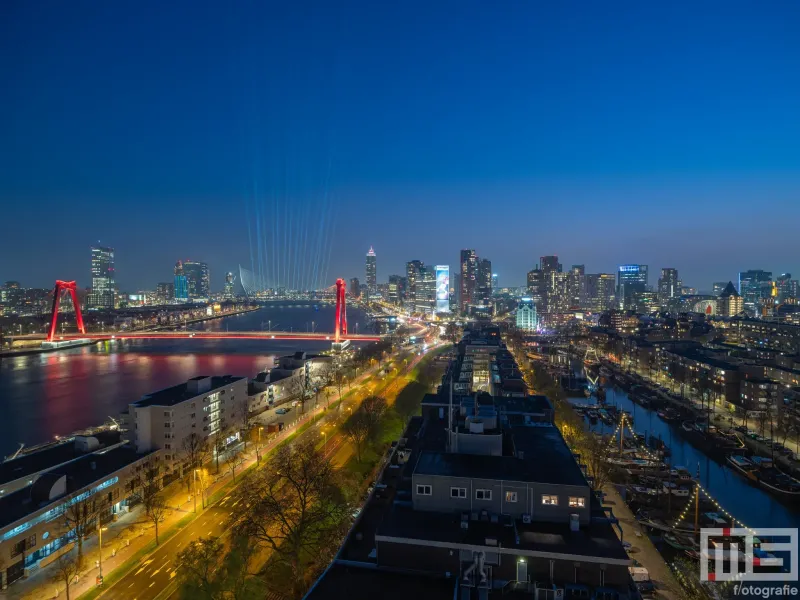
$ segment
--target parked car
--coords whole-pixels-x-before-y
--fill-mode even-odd
[[[275,412],[277,413],[275,414],[282,415],[287,414],[289,411],[289,409],[285,408],[278,408]]]

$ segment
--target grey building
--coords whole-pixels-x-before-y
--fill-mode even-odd
[[[629,265],[619,265],[617,276],[617,299],[619,302],[619,307],[625,309],[635,309],[635,297],[637,293],[647,291],[648,277],[648,265],[627,264]]]
[[[671,268],[662,268],[660,277],[658,281],[658,298],[661,306],[665,307],[672,298],[680,295],[681,282],[679,280],[677,269]]]
[[[760,312],[761,299],[765,293],[768,295],[771,287],[772,277],[772,273],[761,270],[750,270],[739,273],[739,294],[742,296],[745,310],[750,316],[758,316]]]
[[[185,261],[182,263],[183,269],[183,274],[186,278],[186,283],[188,291],[188,299],[202,301],[210,298],[210,280],[209,269],[207,263],[195,261]]]

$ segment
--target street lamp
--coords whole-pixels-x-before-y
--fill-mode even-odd
[[[99,585],[103,583],[102,564],[102,531],[107,530],[107,527],[102,527],[100,524],[100,518],[98,515],[98,525],[99,547],[99,562],[98,560],[99,568],[99,573],[97,581]]]
[[[327,444],[327,433],[323,431],[321,432],[322,434],[324,439],[323,448],[323,455],[324,455],[326,450]]]
[[[259,426],[258,431],[258,442],[256,448],[257,458],[257,462],[260,462],[260,456],[259,449],[261,442],[261,433],[263,429],[263,426]]]

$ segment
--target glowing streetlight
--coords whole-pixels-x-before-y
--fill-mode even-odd
[[[98,585],[103,583],[102,564],[102,532],[108,528],[106,527],[101,527],[100,523],[100,519],[98,516],[98,525],[99,547],[99,557],[98,561],[99,567],[99,572],[97,580]]]

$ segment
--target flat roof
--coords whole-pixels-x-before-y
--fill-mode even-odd
[[[77,435],[54,443],[38,450],[33,450],[26,454],[22,454],[16,458],[0,463],[0,485],[44,471],[79,457],[84,454],[76,450],[75,437],[95,437],[103,448],[120,442],[122,433],[117,430],[107,430]]]
[[[433,475],[481,479],[528,482],[580,486],[589,486],[584,476],[557,428],[551,425],[541,425],[529,426],[519,425],[510,428],[514,450],[523,452],[523,459],[516,456],[499,456],[453,453],[434,451],[422,451],[414,470],[415,475]]]
[[[461,545],[486,546],[487,538],[497,540],[497,550],[535,552],[572,555],[587,561],[598,560],[617,560],[629,565],[631,561],[609,522],[604,519],[593,519],[588,526],[583,526],[577,531],[571,531],[569,523],[535,522],[527,525],[516,519],[516,527],[509,527],[503,519],[494,524],[490,521],[470,520],[467,530],[461,527],[461,515],[457,513],[415,511],[409,506],[394,504],[387,512],[376,533],[378,537],[391,537]]]
[[[173,406],[181,402],[198,396],[212,393],[226,386],[238,381],[247,379],[246,377],[227,375],[222,376],[210,376],[211,382],[210,388],[199,393],[194,391],[189,390],[188,382],[183,383],[148,394],[144,396],[139,400],[133,403],[136,407],[159,406]],[[205,379],[209,376],[197,376],[188,381],[195,381]]]
[[[305,598],[309,600],[336,599],[341,598],[351,600],[408,600],[412,597],[416,600],[453,600],[456,582],[455,578],[435,577],[419,573],[413,575],[385,570],[334,563],[317,582]]]
[[[40,486],[36,486],[39,480],[32,485],[0,497],[0,528],[5,527],[41,509],[53,504],[58,504],[60,500],[96,482],[99,483],[113,473],[150,455],[137,453],[133,448],[119,446],[108,450],[99,450],[83,455],[78,459],[47,471],[46,476],[42,476]],[[53,500],[36,501],[38,496],[46,497],[49,486],[61,476],[66,476],[66,495]]]

